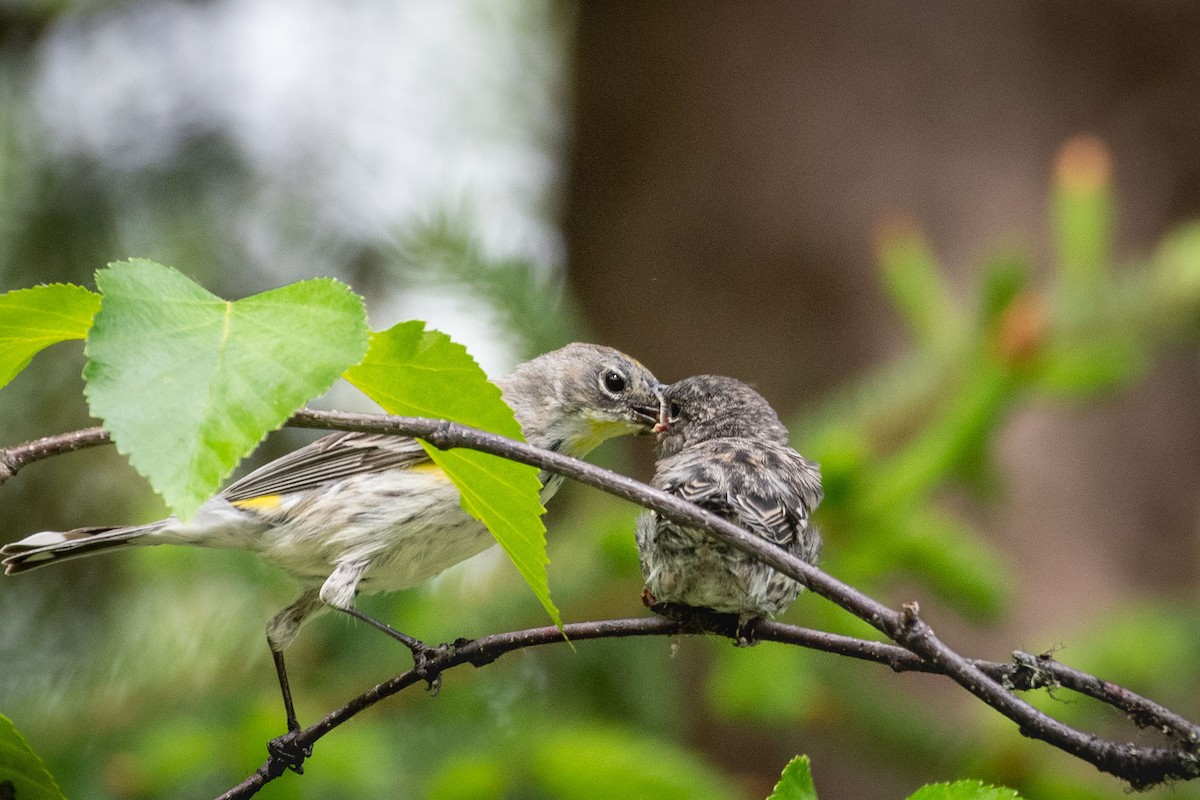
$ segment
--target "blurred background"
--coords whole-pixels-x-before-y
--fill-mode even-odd
[[[752,381],[788,420],[796,447],[822,463],[828,497],[819,514],[828,571],[894,606],[916,599],[933,627],[960,652],[1004,661],[1014,648],[1046,652],[1200,718],[1200,200],[1200,7],[1185,2],[849,3],[636,3],[251,0],[216,2],[4,2],[0,11],[0,290],[65,280],[85,285],[104,263],[138,255],[170,264],[231,299],[311,276],[336,275],[366,296],[375,329],[417,317],[463,341],[489,372],[577,338],[614,345],[641,359],[665,381],[709,371]],[[437,699],[411,689],[322,739],[304,776],[285,775],[260,797],[597,798],[764,798],[793,754],[809,753],[821,797],[891,800],[929,781],[971,777],[1012,786],[1030,798],[1121,799],[1121,784],[1035,741],[949,683],[767,643],[747,650],[713,639],[594,642],[509,656],[483,670],[449,673]],[[73,798],[207,796],[221,793],[257,767],[284,724],[262,628],[294,593],[287,579],[242,554],[158,549],[0,580],[0,704]],[[630,506],[581,487],[567,487],[550,510],[551,590],[567,621],[643,615]],[[117,453],[103,448],[36,464],[0,489],[0,541],[44,529],[156,519],[165,509]],[[545,624],[544,612],[507,563],[493,551],[420,590],[362,601],[363,608],[430,642]],[[289,656],[301,720],[306,724],[410,663],[402,648],[348,620],[325,617],[306,628]],[[0,445],[87,425],[78,342],[54,347],[0,394]],[[1067,722],[1147,743],[1117,713],[1061,691],[1034,699]],[[870,631],[818,598],[803,597],[785,620],[865,636]],[[653,471],[650,441],[608,444],[596,460],[646,479]],[[265,443],[255,463],[302,444],[307,434],[284,430]],[[352,389],[336,389],[322,405],[369,409]],[[1200,785],[1150,791],[1151,798],[1200,798]]]

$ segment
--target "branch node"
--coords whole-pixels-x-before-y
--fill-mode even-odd
[[[257,771],[266,781],[270,781],[281,776],[285,771],[290,770],[298,774],[304,774],[303,762],[312,755],[313,748],[311,744],[304,744],[299,741],[302,733],[298,728],[268,742],[267,747],[269,754],[268,760]]]
[[[928,626],[921,620],[919,603],[915,601],[908,601],[901,606],[898,629],[892,638],[899,644],[906,647],[914,641],[924,638],[929,632]]]
[[[501,653],[492,651],[476,646],[472,652],[466,654],[467,662],[476,667],[482,667],[492,663],[498,659]],[[443,645],[449,653],[459,652],[472,645],[477,645],[476,640],[460,636],[448,645]]]
[[[428,436],[422,437],[439,450],[445,450],[452,449],[456,446],[453,441],[454,437],[454,425],[456,424],[449,420],[440,420]]]
[[[1059,687],[1060,683],[1054,675],[1052,666],[1054,662],[1053,657],[1049,652],[1036,655],[1015,649],[1011,654],[1012,666],[1001,678],[1002,685],[1011,691],[1027,691],[1041,688],[1052,689]]]

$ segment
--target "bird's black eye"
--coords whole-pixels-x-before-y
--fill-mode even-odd
[[[671,401],[669,405],[669,420],[675,420],[679,418],[682,412],[682,407],[680,403],[676,401]]]
[[[619,394],[623,392],[627,385],[626,378],[620,373],[614,370],[607,370],[601,374],[601,383],[606,392],[613,395]]]

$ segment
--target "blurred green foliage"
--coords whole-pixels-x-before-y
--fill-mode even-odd
[[[364,714],[319,743],[304,776],[285,775],[260,797],[356,798],[402,794],[440,798],[766,797],[783,766],[817,732],[862,757],[862,770],[915,786],[929,774],[968,775],[1014,787],[1029,799],[1114,800],[1125,796],[1115,781],[1046,747],[1022,740],[1010,724],[982,706],[966,716],[932,713],[922,679],[768,643],[746,651],[712,639],[602,641],[523,652],[476,671],[453,671],[436,700],[414,689]],[[999,621],[1015,588],[1005,557],[944,502],[948,488],[1003,497],[991,450],[998,430],[1016,409],[1037,401],[1081,405],[1137,382],[1168,345],[1194,347],[1200,327],[1200,223],[1171,232],[1144,265],[1113,264],[1115,207],[1102,149],[1086,141],[1064,151],[1050,199],[1055,262],[1047,266],[1020,252],[1000,251],[983,261],[972,297],[951,293],[932,247],[912,224],[886,226],[877,246],[883,284],[912,336],[912,350],[895,363],[857,380],[791,426],[798,449],[822,464],[827,497],[817,520],[827,540],[823,568],[879,597],[916,586],[974,625]],[[215,795],[245,777],[265,759],[265,741],[283,731],[282,712],[263,634],[266,619],[292,596],[290,584],[247,554],[156,548],[122,558],[73,563],[0,584],[0,703],[74,799]],[[96,267],[118,256],[141,255],[179,265],[221,296],[240,296],[280,283],[223,232],[205,185],[246,193],[247,174],[218,142],[196,144],[199,159],[169,175],[142,175],[117,188],[96,177],[96,166],[52,158],[19,132],[29,101],[17,82],[0,87],[0,264],[6,290],[51,278],[88,284]],[[559,275],[485,257],[453,213],[399,235],[394,250],[348,253],[345,278],[366,294],[374,282],[416,287],[430,283],[484,299],[496,310],[496,329],[526,356],[586,336]],[[640,580],[631,534],[635,508],[567,486],[551,511],[551,585],[565,620],[641,615]],[[1199,606],[1151,600],[1072,636],[1068,661],[1194,715],[1200,689]],[[11,539],[37,529],[156,518],[164,510],[114,451],[101,450],[55,459],[5,484],[0,520]],[[520,579],[493,554],[449,573],[426,589],[363,600],[363,609],[431,642],[543,624],[545,615]],[[347,620],[327,616],[307,627],[289,655],[300,720],[308,722],[410,664],[406,651]],[[78,352],[61,345],[2,390],[0,416],[5,444],[86,425]],[[1039,698],[1056,716],[1102,731],[1128,731],[1125,720],[1057,691]],[[827,604],[805,597],[787,618],[814,627],[869,637],[871,629]],[[119,194],[152,198],[135,220],[119,215]],[[1151,797],[1200,798],[1194,787],[1149,792]],[[272,456],[298,441],[287,431],[264,448]],[[599,458],[621,469],[626,453],[610,445]]]
[[[851,583],[868,586],[905,570],[963,615],[979,619],[996,618],[1012,583],[1000,555],[938,506],[936,494],[950,484],[994,493],[996,468],[989,452],[997,430],[1020,406],[1046,401],[1080,403],[1112,393],[1142,377],[1162,342],[1194,338],[1200,326],[1200,239],[1193,224],[1169,236],[1147,267],[1117,273],[1109,262],[1114,212],[1106,152],[1098,141],[1083,139],[1068,143],[1061,156],[1051,204],[1058,270],[1035,286],[1033,260],[1016,252],[1002,252],[984,261],[974,303],[953,300],[927,243],[910,226],[892,226],[880,239],[879,258],[887,289],[912,334],[913,350],[903,360],[825,403],[825,410],[800,421],[793,436],[822,466],[827,497],[820,511],[830,543],[823,566]]]
[[[481,800],[509,796],[542,796],[574,800],[671,799],[711,798],[715,800],[737,797],[729,782],[714,769],[696,761],[695,756],[667,743],[635,734],[626,729],[594,724],[574,729],[543,724],[531,724],[532,735],[523,736],[519,751],[502,746],[495,755],[477,751],[464,759],[450,759],[430,781],[429,800]]]
[[[939,503],[944,489],[957,486],[1000,497],[991,450],[998,429],[1016,409],[1036,403],[1080,404],[1109,396],[1145,376],[1159,352],[1181,341],[1193,349],[1200,327],[1200,229],[1193,223],[1170,234],[1146,265],[1118,270],[1111,262],[1114,207],[1106,149],[1093,139],[1068,142],[1060,156],[1050,204],[1057,268],[1035,284],[1033,259],[1006,251],[984,261],[974,304],[953,301],[927,244],[910,226],[894,226],[880,239],[879,254],[885,285],[911,332],[914,350],[899,363],[826,403],[824,412],[802,420],[793,435],[806,454],[822,463],[827,495],[818,515],[827,539],[822,568],[852,584],[882,596],[909,578],[969,620],[998,620],[1015,585],[1002,555]],[[816,681],[850,719],[861,720],[874,713],[872,738],[892,752],[903,752],[902,739],[924,764],[952,753],[960,771],[1015,786],[1030,796],[1077,800],[1118,797],[1120,789],[1085,766],[1067,764],[1049,749],[1032,747],[1017,737],[1009,722],[980,708],[972,747],[964,747],[962,728],[911,709],[900,711],[893,727],[880,709],[905,705],[877,691],[865,702],[854,702],[855,689],[834,666]],[[1194,717],[1200,680],[1196,650],[1196,606],[1178,602],[1127,611],[1071,638],[1068,663],[1140,691]],[[1049,712],[1083,728],[1118,737],[1137,737],[1128,722],[1107,708],[1044,691],[1039,701]],[[870,636],[859,623],[821,608],[817,627]],[[1179,797],[1200,797],[1195,787],[1158,790]],[[923,753],[910,748],[918,724],[927,748]]]
[[[485,301],[495,311],[499,329],[517,340],[522,354],[529,357],[546,352],[583,337],[577,309],[565,286],[565,275],[556,271],[539,270],[534,264],[515,259],[496,260],[483,253],[464,214],[443,210],[423,224],[398,233],[393,247],[372,257],[383,267],[378,274],[417,288],[436,287]]]

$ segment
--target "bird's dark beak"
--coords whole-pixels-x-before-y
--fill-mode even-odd
[[[630,408],[636,421],[649,429],[657,429],[661,416],[661,411],[659,406],[646,406],[632,405]]]
[[[659,402],[653,406],[644,406],[634,405],[630,407],[638,422],[646,426],[650,432],[659,433],[667,429],[668,405],[664,397],[662,388],[656,388],[653,393]]]

